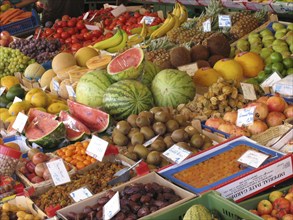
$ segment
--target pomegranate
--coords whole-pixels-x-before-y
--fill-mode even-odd
[[[255,113],[255,119],[258,119],[263,120],[267,117],[268,113],[268,107],[265,103],[261,102],[252,102],[247,105],[247,107],[251,107],[256,106]]]
[[[255,120],[253,124],[249,125],[247,128],[249,132],[253,135],[255,135],[263,132],[268,129],[268,127],[266,123],[260,120]]]
[[[286,118],[290,118],[293,117],[293,105],[289,105],[284,111],[284,113],[286,117]]]
[[[270,113],[271,112],[274,111],[279,112],[283,112],[285,109],[287,104],[285,100],[281,97],[277,95],[271,97],[269,97],[267,101],[267,105]]]
[[[222,124],[218,127],[218,131],[219,130],[228,134],[231,134],[232,130],[237,126],[232,124],[232,123],[227,122]]]
[[[266,119],[266,122],[269,127],[271,127],[283,124],[283,122],[286,118],[286,117],[283,113],[274,111],[269,113]]]
[[[219,126],[223,123],[224,123],[224,120],[221,118],[209,118],[205,123],[205,125],[213,128],[218,129]]]
[[[267,96],[264,96],[260,97],[260,98],[256,100],[256,102],[260,102],[266,104],[269,97]]]
[[[226,112],[223,117],[224,120],[233,124],[236,124],[237,116],[238,112],[237,114],[237,111],[233,111],[229,112]]]
[[[244,128],[236,127],[233,129],[232,128],[231,135],[234,136],[245,136],[250,137],[250,135],[249,131]]]
[[[30,173],[34,173],[35,168],[35,164],[31,161],[27,161],[25,165],[25,167]]]
[[[47,155],[41,152],[37,152],[39,153],[34,154],[32,158],[32,162],[36,165],[40,163],[42,163],[48,160],[49,158]]]
[[[45,163],[40,163],[36,165],[35,170],[36,175],[40,177],[43,177],[43,174],[46,168],[46,167]]]
[[[33,183],[39,183],[44,181],[44,179],[42,177],[36,176],[30,179],[32,180],[29,180]]]

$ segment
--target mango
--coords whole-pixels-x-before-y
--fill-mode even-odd
[[[47,108],[47,112],[53,114],[57,114],[62,110],[66,110],[64,111],[68,110],[68,106],[66,104],[58,102],[54,103],[53,103]]]

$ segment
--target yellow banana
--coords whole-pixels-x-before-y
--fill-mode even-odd
[[[152,39],[158,38],[163,36],[169,31],[172,29],[175,23],[174,15],[173,15],[170,13],[168,13],[168,15],[162,26],[153,32],[150,36],[151,40]]]
[[[115,53],[120,51],[126,47],[126,43],[128,39],[128,35],[124,30],[120,30],[122,33],[122,41],[120,42],[121,43],[113,47],[111,47],[105,50],[110,53]]]
[[[145,22],[143,22],[142,30],[141,31],[139,35],[143,37],[144,38],[147,36],[148,32],[148,28]]]
[[[179,19],[180,18],[174,15],[173,16],[175,21],[174,25],[172,29],[175,28],[179,27],[181,23],[180,23]]]
[[[180,12],[180,7],[178,2],[176,2],[173,9],[172,14],[179,18],[180,16],[181,10]]]
[[[178,3],[179,9],[180,9],[180,13],[179,20],[180,24],[185,23],[183,22],[187,21],[188,17],[188,12],[185,6],[180,3]]]
[[[99,42],[94,45],[95,48],[97,49],[104,50],[108,48],[113,47],[121,43],[122,39],[122,33],[120,29],[121,28],[118,28],[115,34],[111,37],[105,40]]]
[[[144,39],[141,35],[137,34],[136,34],[132,36],[128,39],[127,44],[129,46],[133,46],[137,44],[141,43],[145,40]]]

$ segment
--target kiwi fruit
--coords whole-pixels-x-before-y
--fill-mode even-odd
[[[147,156],[146,162],[151,165],[158,166],[161,162],[162,158],[161,157],[161,153],[157,151],[151,151]]]
[[[128,137],[131,139],[133,135],[137,132],[140,132],[140,129],[136,127],[132,128],[131,128],[128,134]]]
[[[174,119],[178,122],[180,126],[186,126],[188,124],[187,120],[188,120],[187,116],[186,116],[182,114],[176,114],[174,117]]]
[[[204,143],[204,141],[203,137],[199,134],[195,134],[191,137],[190,141],[190,145],[195,148],[199,148],[198,149],[202,147]]]
[[[155,136],[155,134],[153,130],[149,127],[147,126],[142,127],[140,130],[140,134],[141,132],[144,136],[144,138],[146,141],[151,139],[151,138]]]
[[[124,155],[130,159],[134,161],[137,161],[139,158],[138,154],[134,152],[126,152]]]
[[[197,63],[198,68],[209,67],[210,67],[210,65],[208,61],[204,60],[198,60]]]
[[[106,141],[110,144],[113,144],[113,142],[111,138],[112,137],[110,137],[106,135],[105,135],[100,138]]]
[[[166,136],[164,137],[164,141],[167,147],[168,148],[169,148],[174,145],[174,142],[172,138],[171,139],[171,135]]]
[[[156,112],[154,116],[155,121],[160,122],[166,123],[171,117],[169,112],[163,111],[158,111],[160,112]]]
[[[211,67],[213,67],[217,61],[222,60],[220,59],[226,58],[224,56],[220,55],[215,55],[211,56],[208,60],[208,61]]]
[[[148,149],[141,144],[136,144],[138,145],[135,145],[133,152],[137,154],[138,154],[139,158],[141,158],[146,159],[149,153]]]
[[[134,114],[132,114],[128,116],[127,121],[131,126],[132,127],[137,127],[136,122],[136,118],[137,120],[138,115]]]
[[[161,159],[160,167],[162,167],[166,166],[170,164],[169,161],[168,161],[164,158]]]
[[[228,40],[225,36],[224,34],[216,34],[218,35],[213,35],[207,39],[207,47],[212,55],[218,54],[223,56],[225,57],[229,57],[231,48],[230,44]]]
[[[149,119],[151,123],[153,122],[154,118],[153,112],[152,114],[150,111],[143,111],[139,113],[138,116],[143,116]]]
[[[116,132],[112,134],[113,143],[116,145],[120,146],[124,146],[127,145],[129,140],[127,136],[124,135],[124,134],[117,130]]]
[[[187,141],[189,137],[187,132],[185,131],[183,130],[185,129],[180,128],[182,129],[178,129],[172,132],[171,137],[174,142],[182,142]]]
[[[134,148],[134,146],[132,145],[128,145],[127,148],[128,153],[129,152],[133,152]]]
[[[161,135],[165,134],[167,129],[164,123],[160,122],[155,122],[157,123],[154,123],[152,127],[153,127],[153,132],[154,130],[155,134],[159,134]]]
[[[199,131],[195,128],[193,126],[189,125],[190,126],[187,126],[183,129],[188,133],[189,137],[190,137],[195,134],[199,134]]]
[[[136,132],[135,135],[134,133],[131,139],[131,144],[134,145],[139,144],[143,144],[145,140],[144,137],[145,136],[141,133],[140,132]]]
[[[166,124],[167,130],[168,132],[172,132],[180,127],[179,123],[174,119],[171,119],[167,121]]]
[[[131,128],[130,124],[126,121],[124,120],[120,121],[119,121],[116,126],[117,130],[124,134],[125,135],[127,135],[129,132]]]
[[[191,48],[190,52],[191,54],[191,58],[192,62],[196,62],[198,60],[207,60],[209,57],[209,52],[208,48],[200,44],[196,45],[195,45]]]
[[[190,151],[192,150],[188,143],[184,142],[179,142],[177,143],[176,144],[176,145]]]
[[[150,126],[151,122],[149,118],[144,116],[138,116],[136,120],[136,125],[140,128],[146,126]]]
[[[151,108],[149,111],[153,114],[158,113],[156,112],[162,111],[162,108],[160,107],[156,107],[158,106]]]
[[[160,140],[156,139],[151,145],[151,147],[150,145],[151,149],[157,151],[162,152],[166,150],[166,145],[164,141],[162,140]]]
[[[213,146],[214,145],[210,142],[205,142],[202,147],[203,150],[209,149],[209,148]]]

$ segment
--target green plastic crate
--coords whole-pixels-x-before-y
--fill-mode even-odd
[[[182,220],[185,213],[192,205],[197,204],[201,204],[210,210],[217,213],[221,220],[261,220],[263,219],[257,216],[243,208],[242,208],[235,203],[224,198],[220,196],[218,192],[212,190],[200,196],[178,206],[173,208],[170,210],[159,213],[155,216],[151,218],[143,218],[150,220]]]

